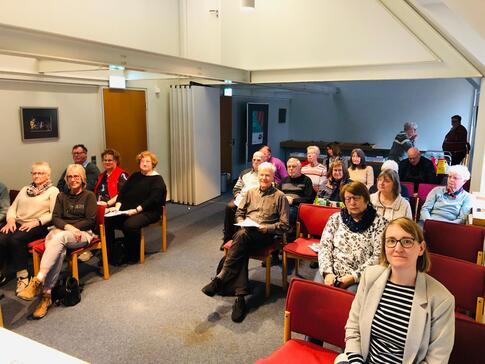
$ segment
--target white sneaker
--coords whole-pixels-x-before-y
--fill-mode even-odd
[[[27,287],[29,283],[29,278],[22,278],[18,277],[17,280],[16,295],[17,295]]]
[[[90,260],[93,255],[91,252],[92,251],[85,251],[79,255],[78,259],[83,262],[88,262],[86,261]]]

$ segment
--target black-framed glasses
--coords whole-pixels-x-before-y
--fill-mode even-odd
[[[385,246],[388,248],[392,248],[396,247],[397,243],[399,242],[403,248],[411,248],[414,244],[416,239],[408,237],[405,237],[400,239],[390,238],[386,238],[385,241]]]
[[[359,202],[363,197],[359,195],[354,195],[356,196],[348,196],[344,198],[344,202],[347,203],[351,201],[352,200],[356,202]]]

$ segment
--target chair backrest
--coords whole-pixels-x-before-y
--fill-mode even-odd
[[[335,213],[340,211],[340,208],[331,207],[308,204],[300,204],[298,212],[298,220],[300,223],[301,232],[315,236],[321,236],[321,235],[326,224],[331,215]]]
[[[483,247],[485,236],[485,229],[473,226],[432,220],[429,219],[424,222],[424,232],[425,240],[431,252],[475,263],[477,263],[477,255],[483,255]]]
[[[10,191],[9,189],[9,194],[10,204],[12,204],[19,193],[20,192],[19,190],[15,190],[11,189]]]
[[[483,363],[484,359],[482,347],[485,342],[485,324],[480,323],[461,318],[457,316],[455,319],[455,337],[454,346],[450,357],[449,364],[478,363]]]
[[[431,269],[429,274],[443,284],[455,297],[455,304],[458,309],[462,309],[468,311],[474,318],[477,307],[477,298],[484,298],[485,284],[485,267],[465,261],[432,253],[430,254],[431,262]]]
[[[101,205],[97,205],[96,224],[96,228],[100,227],[98,226],[100,225],[104,225],[105,216],[105,212],[106,206]]]
[[[412,182],[405,182],[401,181],[400,183],[401,185],[406,187],[410,196],[413,195],[414,191],[414,183]]]
[[[434,184],[420,183],[418,186],[418,197],[420,200],[424,202],[425,201],[427,196],[432,189],[439,186],[438,184]]]
[[[299,333],[333,344],[342,348],[345,347],[345,325],[347,321],[354,295],[347,291],[311,281],[295,278],[291,282],[288,292],[286,304],[286,311],[290,312],[290,330]]]

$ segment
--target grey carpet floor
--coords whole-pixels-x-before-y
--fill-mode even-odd
[[[267,356],[281,344],[283,331],[283,316],[285,296],[281,288],[281,267],[271,267],[272,294],[268,300],[264,298],[264,270],[260,262],[251,260],[249,274],[253,293],[247,299],[250,312],[241,324],[232,323],[230,316],[234,297],[218,297],[210,298],[201,293],[200,288],[209,282],[222,255],[219,249],[225,205],[228,199],[226,195],[196,207],[173,204],[168,204],[168,252],[160,253],[159,229],[153,228],[147,233],[146,244],[147,254],[145,264],[127,265],[120,267],[110,267],[111,278],[106,282],[96,274],[97,257],[92,259],[86,264],[80,263],[81,282],[84,286],[81,303],[73,307],[52,307],[44,319],[36,321],[27,319],[38,301],[26,302],[16,298],[14,294],[14,280],[0,289],[6,296],[1,302],[5,324],[8,329],[86,361],[94,363],[252,363],[257,359]],[[304,266],[300,273],[309,278],[315,272]]]

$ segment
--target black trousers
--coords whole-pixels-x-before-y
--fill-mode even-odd
[[[273,242],[274,234],[270,233],[263,234],[255,228],[242,228],[235,233],[232,246],[228,253],[221,271],[223,284],[224,288],[224,292],[234,292],[235,295],[246,295],[249,293],[248,280],[248,263],[251,252],[257,249],[266,247]]]
[[[16,224],[18,230],[5,234],[0,232],[0,266],[6,263],[12,267],[16,272],[23,269],[27,269],[29,257],[27,246],[27,244],[35,240],[43,238],[47,235],[47,228],[43,226],[34,227],[28,231],[19,231],[20,224]]]
[[[223,239],[224,243],[232,239],[236,230],[236,228],[234,225],[235,215],[237,208],[238,207],[234,204],[234,200],[232,200],[226,205],[225,209],[224,226],[223,235]]]
[[[148,212],[142,212],[132,216],[122,215],[106,218],[106,235],[108,248],[108,252],[115,240],[115,230],[122,230],[124,237],[124,245],[128,259],[135,261],[140,259],[140,246],[141,228],[157,221],[161,218],[158,213]]]

